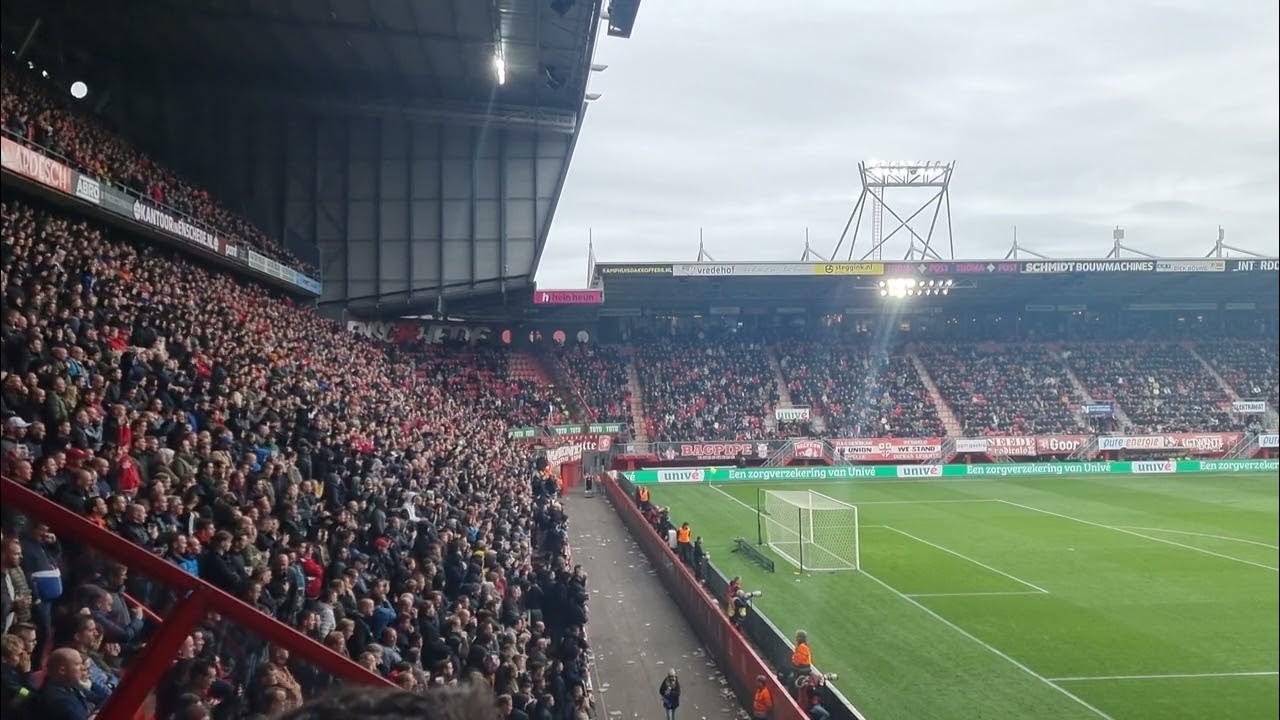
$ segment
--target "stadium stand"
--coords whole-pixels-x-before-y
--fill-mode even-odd
[[[56,92],[37,76],[17,68],[7,56],[0,68],[3,79],[3,93],[0,102],[1,124],[8,137],[20,139],[29,147],[44,154],[67,159],[78,171],[163,206],[168,206],[225,234],[250,244],[263,253],[314,276],[318,271],[293,255],[277,241],[241,215],[228,209],[207,191],[197,187],[153,159],[104,124],[102,120],[73,107],[69,96]]]
[[[3,204],[4,367],[1,398],[4,475],[225,590],[406,688],[451,683],[471,672],[533,709],[572,705],[585,684],[587,577],[570,569],[564,517],[553,481],[536,478],[532,451],[504,439],[511,420],[545,412],[544,395],[530,395],[522,384],[489,383],[502,369],[501,349],[473,352],[447,347],[398,348],[359,336],[262,289],[82,222],[12,200]],[[173,598],[129,569],[55,538],[41,522],[16,515],[5,505],[3,629],[20,638],[6,656],[6,703],[40,703],[60,686],[70,649],[89,657],[89,711],[100,709],[155,625],[144,612],[128,609],[126,594],[162,614]],[[211,615],[182,647],[155,699],[158,718],[177,708],[225,704],[226,716],[284,711],[333,682],[283,650],[228,628]],[[58,574],[65,591],[55,596],[39,578]]]
[[[1103,343],[1072,343],[1064,346],[1064,355],[1073,370],[1097,400],[1113,400],[1125,411],[1137,430],[1155,432],[1212,431],[1242,429],[1243,423],[1228,413],[1230,399],[1197,358],[1180,344],[1156,342],[1144,343],[1122,341]]]
[[[778,345],[779,358],[794,404],[818,408],[824,414],[828,435],[898,437],[943,434],[942,422],[917,372],[908,358],[902,355],[875,352],[866,343],[828,339],[785,342]]]
[[[632,418],[629,409],[630,397],[626,369],[626,360],[619,347],[607,345],[592,345],[585,343],[576,343],[571,345],[556,348],[556,361],[565,372],[572,385],[587,404],[588,420],[593,422],[620,423],[630,424]]]
[[[645,406],[651,426],[649,436],[657,440],[728,440],[761,437],[764,433],[764,419],[777,401],[777,389],[766,356],[767,349],[762,341],[746,341],[727,335],[723,337],[692,336],[647,338],[638,343],[637,367],[643,389]]]
[[[1275,343],[1260,342],[1231,339],[1226,339],[1213,343],[1198,343],[1197,347],[1202,357],[1206,358],[1242,399],[1267,400],[1273,409],[1280,407],[1280,375],[1276,372],[1280,364],[1280,354]]]
[[[973,437],[990,434],[1009,434],[1013,435],[1072,432],[1082,429],[1070,406],[1081,401],[1073,397],[1070,383],[1061,364],[1045,346],[979,345],[948,344],[944,346],[926,345],[917,351],[946,402],[955,413],[966,436]]]

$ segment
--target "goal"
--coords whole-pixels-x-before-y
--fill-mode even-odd
[[[762,490],[757,495],[758,534],[760,544],[766,544],[780,556],[802,571],[832,571],[860,569],[860,537],[857,507],[811,490]]]

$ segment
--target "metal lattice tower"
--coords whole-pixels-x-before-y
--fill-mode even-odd
[[[871,161],[858,164],[862,189],[831,256],[832,260],[838,259],[847,238],[849,242],[844,259],[853,262],[865,207],[871,202],[871,237],[859,260],[882,259],[885,246],[896,236],[906,239],[903,260],[944,259],[934,241],[934,232],[945,209],[946,238],[945,250],[948,259],[955,257],[949,198],[949,184],[956,163],[937,161],[912,161],[890,162]],[[922,198],[921,190],[928,190],[927,200],[902,214],[886,201],[886,192],[890,187],[913,191],[896,193],[894,197],[909,196],[900,207],[906,208],[905,202]],[[893,228],[886,234],[883,215],[886,211],[895,222]],[[927,229],[919,230],[913,223],[923,225],[922,214],[930,217]]]

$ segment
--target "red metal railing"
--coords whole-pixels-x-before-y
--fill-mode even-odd
[[[162,620],[160,627],[130,664],[130,668],[98,716],[104,718],[131,718],[168,670],[182,643],[207,612],[218,612],[225,621],[234,623],[345,681],[378,686],[391,686],[389,681],[220,589],[87,520],[8,478],[1,478],[0,499],[6,507],[12,507],[40,520],[61,536],[73,539],[128,566],[131,570],[176,592],[181,598]]]

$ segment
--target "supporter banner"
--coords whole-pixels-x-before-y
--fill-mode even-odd
[[[1112,403],[1108,402],[1094,402],[1080,405],[1081,413],[1086,416],[1097,416],[1108,417],[1113,415],[1114,411],[1114,407]]]
[[[708,467],[700,469],[703,482],[806,482],[871,478],[954,478],[979,477],[1060,476],[1110,474],[1193,473],[1207,472],[1224,473],[1280,472],[1280,459],[1246,459],[1241,460],[1197,460],[1084,462],[1004,463],[973,465],[904,465],[818,466],[738,468],[734,467]],[[659,483],[658,474],[668,470],[642,470],[625,474],[633,484]],[[690,478],[683,482],[697,482]]]
[[[982,438],[959,438],[955,440],[955,452],[960,453],[983,453],[995,457],[1028,457],[1040,455],[1051,455],[1066,454],[1074,451],[1089,440],[1089,435],[1044,435],[1042,436],[994,436]]]
[[[533,304],[560,305],[576,305],[580,304],[591,305],[598,305],[604,302],[603,290],[597,289],[567,290],[544,290],[538,289],[533,292]]]
[[[561,436],[566,435],[586,435],[617,434],[622,432],[624,426],[620,423],[594,423],[585,425],[579,424],[557,425],[551,426],[550,430],[553,435]]]
[[[826,453],[825,445],[821,440],[798,439],[791,442],[791,453],[793,458],[814,459],[826,459]]]
[[[834,439],[829,441],[838,457],[846,461],[873,462],[883,462],[901,460],[929,460],[941,457],[942,451],[942,438],[882,438],[860,439]]]
[[[83,174],[75,173],[75,187],[74,194],[79,198],[97,205],[101,204],[102,200],[101,186],[97,180]]]
[[[1264,414],[1267,410],[1265,401],[1232,401],[1232,411],[1236,413],[1245,414]]]
[[[1155,272],[1224,272],[1226,268],[1226,261],[1220,260],[1203,259],[1205,260],[1165,260],[1156,262]]]
[[[1103,451],[1112,450],[1180,450],[1191,453],[1201,453],[1208,454],[1224,452],[1232,447],[1243,437],[1243,433],[1179,433],[1137,436],[1107,436],[1098,438],[1098,449]]]
[[[541,429],[534,427],[522,427],[518,428],[513,428],[508,431],[508,438],[513,439],[528,439],[535,438],[541,435]]]
[[[705,442],[685,443],[673,442],[655,443],[656,453],[660,458],[670,461],[679,460],[715,460],[730,461],[740,455],[748,458],[761,459],[769,457],[772,449],[781,445],[777,442]]]
[[[363,321],[349,320],[346,327],[349,331],[369,337],[386,341],[405,343],[423,340],[433,344],[448,342],[464,342],[473,343],[488,339],[492,331],[488,326],[453,323],[424,322],[413,320],[385,321]]]
[[[1270,433],[1265,434],[1260,434],[1258,437],[1259,447],[1264,448],[1275,448],[1280,447],[1280,434]]]
[[[794,407],[790,408],[775,408],[775,419],[782,422],[807,421],[810,419],[811,411],[809,407]]]
[[[140,200],[135,200],[133,204],[132,215],[134,219],[214,251],[221,253],[222,249],[219,240],[215,234],[201,227],[194,225],[182,218],[176,218],[167,212]]]
[[[45,185],[69,194],[72,190],[74,171],[55,160],[32,150],[6,137],[0,137],[0,164],[5,168]]]
[[[134,199],[126,193],[108,185],[100,184],[100,202],[101,206],[118,214],[131,217],[133,211]]]

